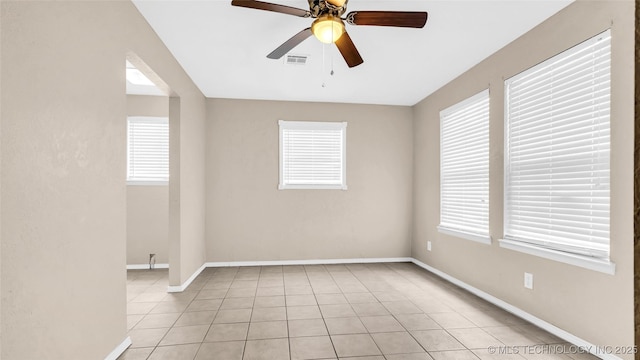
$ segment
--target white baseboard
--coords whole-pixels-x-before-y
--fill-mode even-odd
[[[402,257],[400,258],[363,258],[341,259],[324,259],[302,260],[287,260],[265,261],[244,261],[222,262],[209,262],[205,263],[206,267],[236,267],[259,266],[299,265],[321,265],[342,264],[365,263],[379,263],[402,262],[412,262],[413,258],[407,257]]]
[[[118,357],[123,354],[126,350],[132,343],[131,339],[130,337],[126,337],[126,339],[113,350],[110,354],[105,357],[105,360],[117,360]]]
[[[149,270],[150,268],[149,264],[131,264],[126,266],[127,270]],[[170,264],[166,263],[158,263],[160,264],[155,264],[154,268],[157,269],[168,269]]]
[[[411,262],[420,267],[446,280],[451,283],[460,287],[493,304],[527,321],[572,344],[580,347],[586,351],[590,351],[594,355],[606,360],[623,360],[612,354],[605,354],[597,353],[601,348],[584,340],[541,319],[525,311],[487,293],[424,263],[412,257],[402,257],[398,258],[369,258],[302,260],[251,261],[213,262],[207,262],[197,269],[191,277],[180,286],[168,286],[168,292],[183,292],[191,283],[205,268],[228,267],[265,266],[290,265],[320,265],[366,263],[382,263]]]
[[[177,286],[168,286],[167,291],[171,293],[180,292],[184,291],[199,274],[207,267],[232,267],[263,266],[286,265],[307,265],[330,264],[366,263],[395,262],[411,262],[412,258],[406,257],[404,258],[368,258],[346,259],[303,260],[264,261],[245,261],[223,262],[208,262],[204,264],[192,274],[190,278],[181,285]]]
[[[182,285],[176,286],[168,286],[167,292],[172,293],[179,292],[183,292],[207,266],[204,264],[194,272]]]
[[[263,261],[245,261],[223,262],[207,262],[194,272],[190,278],[181,285],[177,286],[168,286],[167,291],[172,293],[185,291],[191,283],[205,268],[209,267],[213,268],[218,267],[233,267],[262,266],[287,265],[303,265],[334,264],[365,263],[398,262],[411,262],[412,258],[406,257],[401,258],[367,258],[345,259],[302,260]]]
[[[497,306],[525,320],[572,344],[581,347],[584,351],[589,351],[594,355],[607,360],[622,360],[613,354],[601,354],[596,352],[602,348],[588,342],[537,317],[523,310],[493,296],[441,271],[426,264],[412,257],[412,262],[418,266],[446,280],[451,283],[456,285]]]

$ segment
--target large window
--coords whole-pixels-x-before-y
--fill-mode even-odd
[[[489,206],[489,91],[487,90],[440,112],[440,117],[440,174],[441,178],[440,189],[440,220],[439,231],[445,233],[485,243],[490,243],[488,220]]]
[[[280,144],[280,176],[279,189],[341,189],[346,190],[346,122],[315,122],[287,121],[279,120]]]
[[[147,117],[129,117],[128,119],[127,180],[129,184],[166,184],[169,179],[169,130],[167,118]]]
[[[505,240],[501,241],[502,246],[592,268],[608,263],[609,256],[610,122],[610,32],[607,31],[505,81],[506,105],[505,114],[507,122],[505,152]],[[605,266],[604,271],[612,271]]]

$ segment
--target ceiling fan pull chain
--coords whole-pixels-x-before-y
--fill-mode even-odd
[[[330,51],[330,55],[331,65],[331,70],[330,74],[332,77],[334,73],[333,62],[333,55],[334,51]],[[335,26],[335,22],[332,22],[332,38],[335,34],[334,30],[333,32],[333,27]],[[332,39],[332,42],[332,43],[336,43],[334,42],[338,39]]]
[[[326,44],[322,44],[322,72],[321,70],[322,76],[321,74],[322,82],[322,86],[323,88],[326,87],[325,82],[325,54]]]
[[[331,62],[331,68],[330,75],[333,76],[334,74],[334,56],[335,50],[331,50],[330,56]]]

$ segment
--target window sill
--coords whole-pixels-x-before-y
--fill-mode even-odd
[[[500,247],[552,260],[604,273],[611,275],[615,275],[615,263],[605,260],[558,251],[516,241],[504,239],[499,240]]]
[[[490,236],[486,236],[469,233],[465,232],[455,229],[449,228],[445,226],[439,225],[437,228],[439,232],[445,234],[473,241],[484,244],[491,245],[492,241]]]
[[[347,185],[287,185],[279,184],[278,189],[281,190],[347,190]]]
[[[165,186],[169,185],[169,181],[149,181],[131,180],[127,180],[126,184],[132,186]]]

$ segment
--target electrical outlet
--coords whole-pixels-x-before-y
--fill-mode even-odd
[[[151,270],[155,269],[155,265],[156,261],[155,257],[157,255],[153,253],[150,253],[149,256],[149,269]]]
[[[528,289],[533,289],[533,274],[525,272],[524,275],[524,287]]]
[[[431,241],[428,241],[427,244],[427,250],[430,251],[432,250],[432,246]]]

